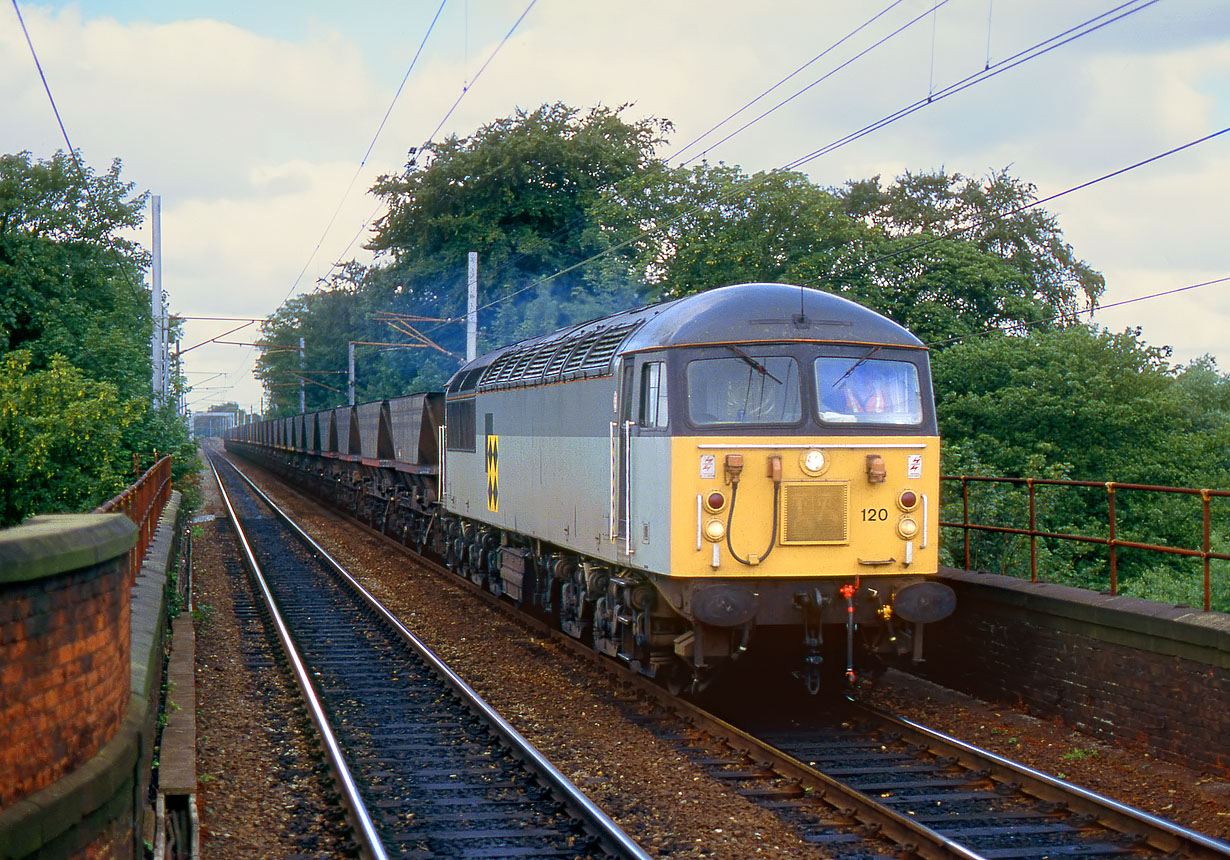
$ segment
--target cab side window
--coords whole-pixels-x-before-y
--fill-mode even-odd
[[[664,362],[647,362],[641,368],[639,423],[642,428],[655,429],[665,429],[669,423],[667,390],[667,379]]]

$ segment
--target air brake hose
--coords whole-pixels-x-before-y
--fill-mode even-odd
[[[740,557],[733,549],[731,533],[731,529],[737,497],[739,483],[736,479],[732,484],[731,502],[726,531],[727,545],[731,556],[741,564],[751,566],[750,562]],[[778,508],[780,488],[780,482],[774,481],[773,511],[773,522],[771,538],[769,546],[760,558],[760,563],[768,558],[776,544],[776,536],[778,525]]]

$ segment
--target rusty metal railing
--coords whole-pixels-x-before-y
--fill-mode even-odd
[[[1211,582],[1210,561],[1215,560],[1230,560],[1230,554],[1213,552],[1211,548],[1211,499],[1216,498],[1230,498],[1230,491],[1145,485],[1125,483],[1078,481],[1054,479],[942,475],[942,482],[961,482],[963,516],[961,522],[941,521],[940,526],[963,529],[964,540],[964,561],[966,569],[970,569],[970,535],[972,531],[1027,536],[1030,542],[1030,580],[1037,583],[1037,542],[1039,538],[1102,545],[1109,549],[1110,593],[1118,594],[1118,552],[1120,548],[1134,549],[1201,559],[1203,564],[1203,609],[1209,612],[1211,601]],[[1120,491],[1133,491],[1194,496],[1201,498],[1203,534],[1201,549],[1152,544],[1119,538],[1116,514],[1116,494]],[[1106,537],[1046,531],[1038,528],[1036,488],[1042,486],[1081,488],[1101,488],[1106,491],[1108,508],[1107,533]],[[1028,528],[971,523],[969,494],[970,482],[1006,484],[1027,487],[1029,520]]]
[[[134,582],[155,531],[162,511],[170,497],[172,485],[172,456],[164,455],[133,484],[95,510],[96,513],[123,513],[138,526],[139,531],[138,542],[129,553],[127,562],[130,584]]]

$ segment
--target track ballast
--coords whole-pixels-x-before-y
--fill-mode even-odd
[[[377,843],[363,848],[374,856],[426,857],[644,857],[632,842],[599,814],[580,793],[557,774],[540,772],[547,763],[482,703],[430,653],[351,588],[340,586],[336,569],[322,549],[310,547],[220,458],[217,469],[236,521],[258,563],[265,589],[276,605],[275,625],[283,625],[296,652],[290,662],[301,665],[322,713],[326,715],[347,773],[339,778],[344,794],[348,778],[356,789],[352,813],[360,837],[368,820]]]

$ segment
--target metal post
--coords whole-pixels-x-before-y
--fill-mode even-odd
[[[355,343],[352,341],[348,343],[348,402],[350,406],[354,406],[356,398],[355,385]]]
[[[970,550],[969,505],[969,487],[967,476],[961,476],[963,499],[963,524],[964,546],[964,561],[966,570],[970,570]]]
[[[1211,589],[1210,570],[1211,530],[1210,493],[1208,489],[1200,489],[1203,507],[1203,536],[1202,549],[1203,571],[1203,611],[1210,611],[1211,601]]]
[[[1027,479],[1027,484],[1029,500],[1030,559],[1031,581],[1037,583],[1037,556],[1036,549],[1037,533],[1035,488],[1033,479]]]
[[[163,371],[163,315],[161,253],[160,195],[150,195],[152,237],[151,244],[151,296],[150,300],[152,328],[151,343],[151,369],[152,397],[156,406],[162,402],[164,388]]]
[[[301,375],[300,380],[299,404],[300,414],[306,413],[305,383]],[[299,368],[302,375],[303,368],[304,370],[305,341],[304,337],[299,337]]]
[[[477,356],[477,252],[468,252],[468,278],[467,319],[466,328],[467,332],[466,355],[467,363],[473,361]]]
[[[1114,482],[1107,482],[1106,486],[1108,493],[1109,545],[1110,577],[1110,591],[1112,595],[1117,595],[1117,555],[1115,497],[1116,488]]]

